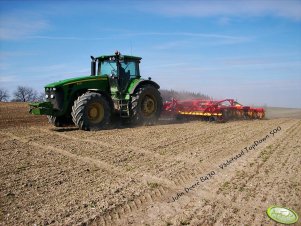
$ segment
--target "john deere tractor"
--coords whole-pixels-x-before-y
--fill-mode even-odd
[[[45,94],[46,102],[30,103],[30,113],[37,115],[47,115],[50,123],[57,127],[59,127],[74,123],[78,127],[83,130],[100,130],[106,128],[110,123],[112,119],[117,117],[135,124],[152,124],[157,121],[162,110],[162,100],[159,90],[159,85],[150,78],[146,79],[142,79],[140,75],[139,64],[142,58],[133,56],[122,55],[117,50],[114,55],[105,55],[98,57],[91,56],[91,76],[72,78],[49,84],[45,86]]]

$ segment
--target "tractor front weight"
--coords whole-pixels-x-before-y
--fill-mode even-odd
[[[53,115],[53,106],[51,102],[34,102],[29,104],[30,110],[28,111],[32,114],[37,115]]]

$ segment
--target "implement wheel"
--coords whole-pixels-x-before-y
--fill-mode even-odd
[[[231,111],[230,113],[228,109],[223,109],[221,112],[222,114],[223,115],[218,117],[218,122],[225,122],[229,121],[231,116]]]
[[[154,87],[150,85],[149,85],[142,87],[137,90],[132,97],[131,106],[131,121],[136,124],[141,124],[148,125],[153,124],[157,121],[160,116],[162,110],[163,104],[162,98],[159,91]]]
[[[76,99],[72,108],[72,119],[76,126],[83,130],[99,130],[104,129],[108,126],[110,122],[111,112],[108,102],[105,97],[98,93],[89,92],[79,96],[77,100]]]

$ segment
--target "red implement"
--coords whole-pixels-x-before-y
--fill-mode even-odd
[[[195,99],[193,100],[181,100],[172,99],[172,100],[164,103],[162,116],[171,116],[183,118],[187,118],[191,116],[199,117],[205,120],[214,121],[227,121],[233,119],[263,119],[265,115],[265,112],[263,108],[253,108],[249,106],[243,106],[233,99],[226,99],[218,101],[214,100]]]

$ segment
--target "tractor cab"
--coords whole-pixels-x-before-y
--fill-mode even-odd
[[[92,61],[91,64],[91,76],[108,76],[112,93],[118,92],[122,94],[126,92],[131,80],[140,78],[139,63],[142,58],[133,56],[121,55],[120,52],[116,51],[115,54],[116,55],[102,56],[95,58],[91,56]]]

